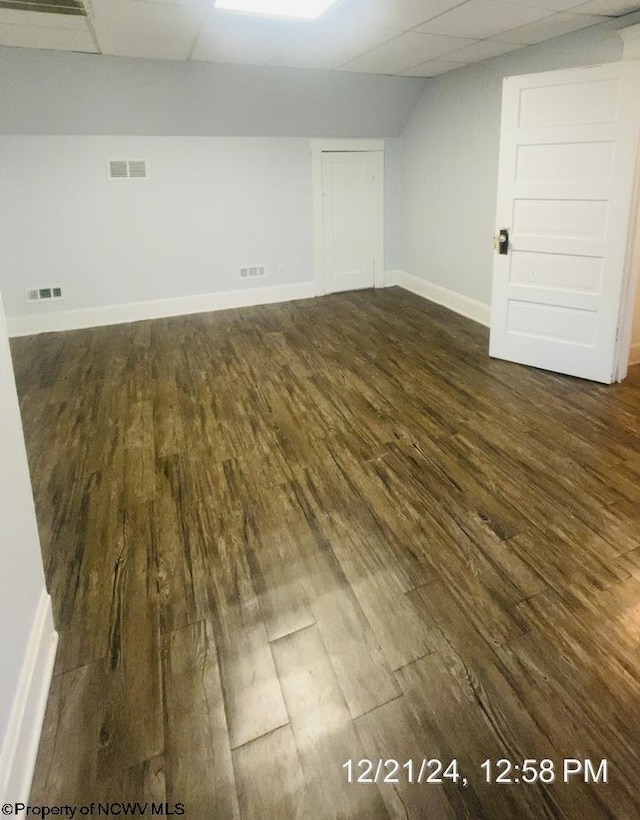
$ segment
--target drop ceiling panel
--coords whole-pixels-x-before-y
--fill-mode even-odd
[[[418,27],[417,31],[435,34],[481,39],[487,38],[551,15],[551,11],[502,2],[491,2],[487,0],[468,0],[470,1]]]
[[[435,59],[471,43],[472,41],[454,37],[447,37],[409,32],[400,35],[394,39],[342,66],[342,70],[371,73],[397,74],[432,59]]]
[[[92,0],[93,14],[91,18],[103,53],[120,56],[135,56],[148,58],[182,60],[187,59],[205,15],[207,6],[204,2],[172,3],[143,0]]]
[[[192,59],[226,63],[238,63],[252,65],[265,65],[276,55],[283,43],[290,40],[295,41],[305,23],[291,20],[275,20],[264,17],[251,17],[232,13],[214,12],[207,17],[197,38],[192,54]]]
[[[433,60],[424,63],[411,69],[401,72],[400,76],[427,77],[431,77],[454,70],[468,64],[464,62],[458,62],[446,60]]]
[[[590,2],[578,5],[573,9],[573,13],[618,16],[631,12],[640,8],[640,2],[637,0],[590,0]]]
[[[562,13],[518,28],[497,36],[495,40],[503,40],[522,45],[534,44],[585,28],[601,22],[602,18],[594,16]]]
[[[344,0],[325,14],[325,18],[334,20],[348,26],[359,25],[365,25],[390,29],[400,32],[409,30],[430,19],[460,4],[464,0]]]
[[[469,63],[476,62],[502,55],[515,50],[522,48],[521,44],[503,42],[499,42],[495,40],[485,40],[465,47],[451,54],[449,58]],[[509,36],[505,34],[505,39]]]
[[[581,0],[500,0],[503,2],[513,5],[527,6],[556,12],[566,11],[575,7]]]
[[[76,28],[56,28],[49,26],[19,25],[0,23],[0,45],[13,47],[41,49],[96,53],[97,49],[86,25],[82,29]]]
[[[354,54],[363,54],[397,37],[396,31],[374,27],[338,26],[328,20],[324,24],[304,29],[299,35],[282,43],[280,48],[269,64],[286,67],[305,67],[321,69],[334,69],[353,59]]]

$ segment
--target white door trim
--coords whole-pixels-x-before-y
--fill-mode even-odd
[[[313,207],[314,235],[314,272],[317,294],[324,295],[328,291],[324,279],[324,255],[323,251],[324,241],[322,178],[322,152],[385,152],[385,141],[381,139],[312,139],[311,144]],[[384,287],[384,248],[382,248],[380,270],[376,269],[374,284],[376,288]]]
[[[635,317],[635,296],[638,283],[640,264],[640,150],[637,163],[628,251],[628,258],[626,281],[623,292],[620,315],[620,322],[614,374],[614,379],[619,382],[626,378],[630,362],[636,363],[631,351],[632,335]],[[623,41],[623,60],[640,60],[640,23],[619,30],[618,34]]]
[[[633,329],[635,318],[636,290],[639,284],[640,260],[640,144],[636,164],[636,170],[628,239],[625,272],[625,277],[622,288],[618,335],[616,347],[614,370],[614,381],[621,382],[627,377],[629,364]]]

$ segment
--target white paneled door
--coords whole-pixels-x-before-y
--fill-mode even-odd
[[[629,264],[628,245],[640,126],[640,63],[629,62],[508,78],[504,80],[497,209],[497,246],[494,264],[490,356],[605,383],[614,381],[617,336]]]
[[[383,268],[383,234],[384,222],[383,191],[383,151],[322,151],[322,245],[323,291],[327,293],[367,288],[382,284]]]

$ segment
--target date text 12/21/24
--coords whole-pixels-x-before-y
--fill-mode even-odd
[[[367,759],[355,760],[349,759],[343,765],[347,775],[347,782],[363,784],[377,783],[396,784],[402,781],[409,783],[424,784],[441,784],[447,780],[454,783],[460,782],[463,786],[467,786],[467,780],[460,774],[457,759],[443,761],[436,759],[408,760],[404,762],[394,759],[380,759],[376,761]]]

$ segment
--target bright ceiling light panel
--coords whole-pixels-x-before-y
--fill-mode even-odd
[[[318,17],[329,8],[336,4],[339,0],[216,0],[215,8],[220,10],[240,12],[247,14],[312,20]]]

